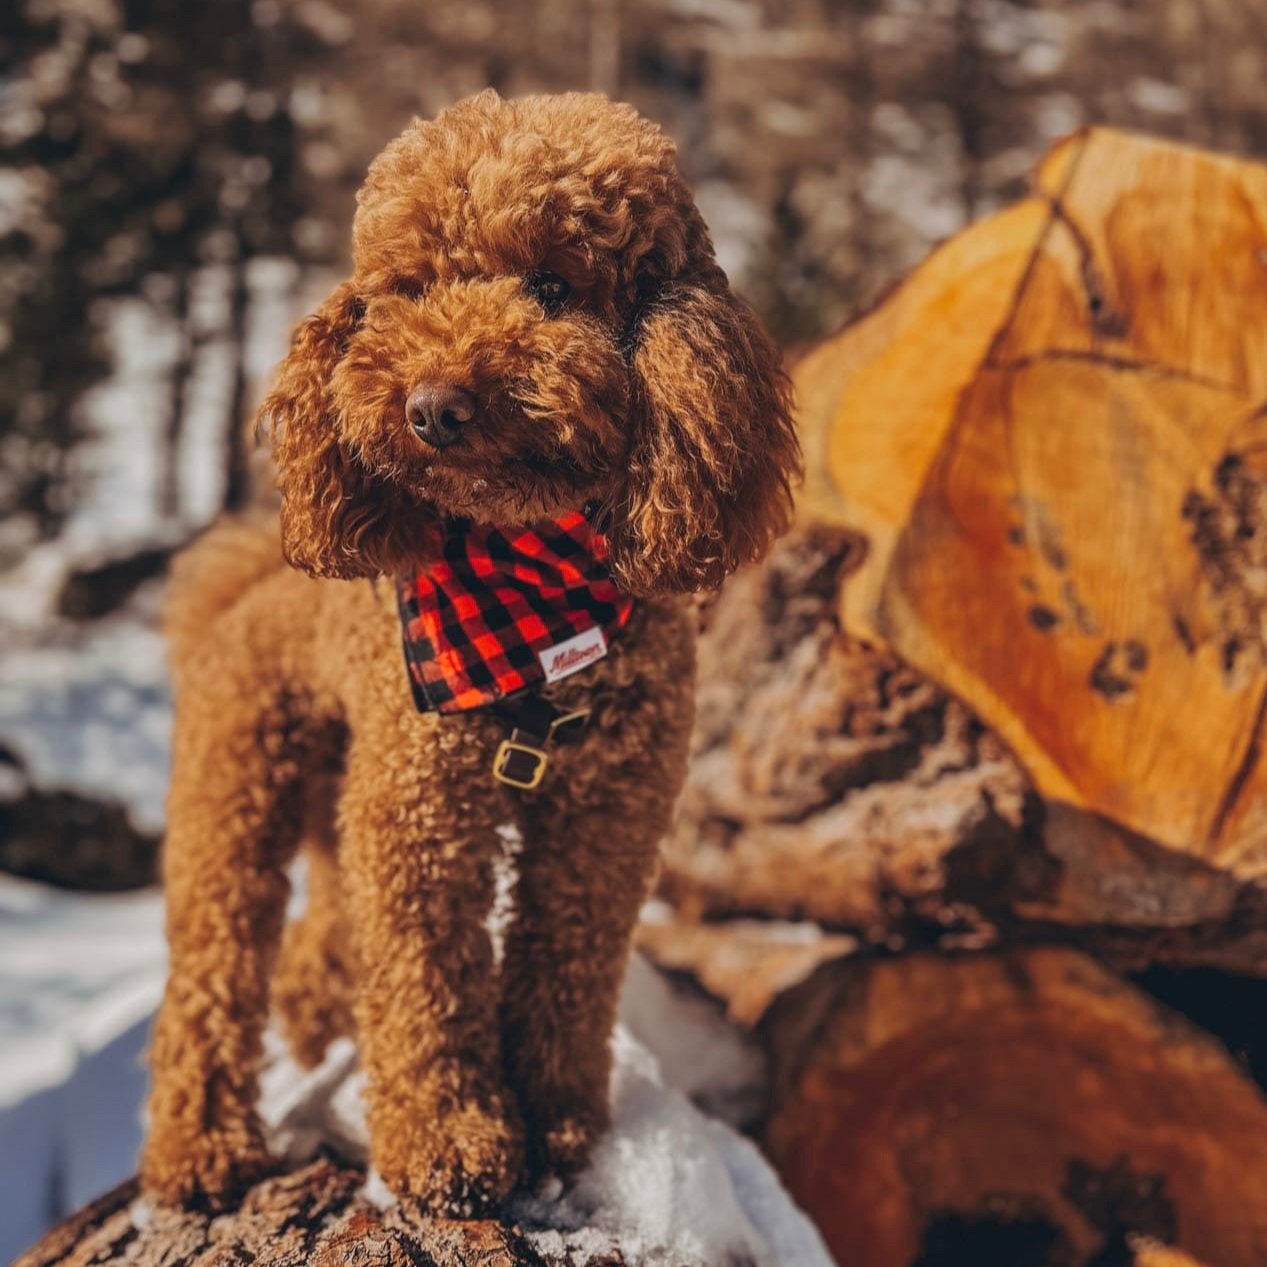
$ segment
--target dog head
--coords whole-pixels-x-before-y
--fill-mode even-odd
[[[626,592],[645,594],[713,588],[740,563],[758,557],[787,520],[799,456],[779,354],[717,267],[708,233],[676,168],[672,142],[631,108],[595,95],[544,96],[505,101],[488,91],[408,129],[375,160],[359,195],[354,227],[354,272],[298,330],[260,417],[273,439],[282,503],[283,546],[290,562],[316,576],[347,577],[399,573],[416,565],[431,525],[449,516],[516,525],[591,505],[610,542],[612,574]]]

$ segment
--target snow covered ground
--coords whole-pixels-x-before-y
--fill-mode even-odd
[[[131,1174],[140,1138],[138,1109],[145,1085],[140,1060],[151,1015],[162,986],[165,953],[161,931],[161,901],[155,892],[105,896],[69,893],[5,877],[0,880],[0,1261],[8,1262],[52,1222]]]
[[[26,779],[44,790],[68,789],[104,803],[122,803],[136,829],[154,834],[161,830],[168,775],[171,707],[162,640],[155,630],[126,615],[82,627],[63,622],[27,637],[10,628],[7,651],[0,658],[0,740],[20,755]]]
[[[14,1257],[54,1221],[132,1173],[139,1144],[144,1078],[140,1058],[165,971],[161,899],[154,891],[123,895],[72,894],[13,879],[0,879],[0,1262]],[[763,1077],[760,1055],[705,1001],[679,993],[639,958],[631,962],[615,1044],[614,1130],[598,1149],[592,1166],[569,1191],[521,1198],[515,1212],[544,1251],[596,1253],[618,1242],[631,1265],[751,1262],[757,1267],[830,1267],[831,1261],[815,1229],[793,1204],[756,1148],[732,1126],[696,1106],[703,1101],[741,1118],[751,1111]],[[353,1044],[336,1043],[318,1071],[302,1072],[289,1061],[279,1041],[270,1038],[263,1107],[277,1150],[304,1157],[325,1141],[353,1154],[364,1150],[366,1132]]]

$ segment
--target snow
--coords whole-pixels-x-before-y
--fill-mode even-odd
[[[815,1228],[793,1202],[755,1146],[726,1123],[703,1112],[686,1092],[713,1092],[706,1073],[716,1074],[722,1086],[750,1091],[760,1074],[760,1060],[702,1002],[680,998],[646,962],[634,957],[627,976],[618,1027],[613,1041],[612,1130],[597,1146],[591,1163],[570,1188],[514,1197],[510,1212],[542,1254],[567,1259],[600,1258],[618,1248],[628,1267],[749,1263],[756,1267],[831,1267],[832,1261]],[[274,1150],[297,1161],[311,1156],[324,1143],[363,1161],[368,1143],[363,1104],[363,1078],[350,1040],[335,1043],[318,1069],[305,1072],[293,1064],[278,1037],[269,1038],[269,1063],[262,1078],[262,1108]],[[371,1174],[364,1195],[382,1205],[392,1199],[380,1180]],[[685,1080],[676,1085],[666,1068]]]
[[[627,1264],[753,1263],[758,1267],[826,1267],[831,1261],[816,1231],[783,1190],[776,1176],[749,1141],[727,1126],[706,1116],[678,1091],[665,1085],[656,1058],[621,1026],[614,1042],[613,1129],[598,1145],[591,1164],[569,1191],[554,1201],[526,1199],[515,1209],[542,1253],[559,1255],[576,1248],[594,1256],[618,1246]]]
[[[152,1012],[161,987],[165,963],[161,897],[154,891],[114,895],[74,894],[10,877],[0,877],[0,1111],[36,1089],[64,1081],[64,1070],[73,1068],[81,1055],[97,1049]],[[35,1055],[56,1049],[56,1060]]]
[[[104,333],[114,373],[84,395],[80,405],[89,435],[75,450],[72,457],[79,494],[64,533],[71,549],[144,539],[158,518],[155,503],[163,445],[162,426],[167,413],[170,374],[180,346],[174,325],[144,299],[129,297],[101,302],[91,315]]]
[[[738,1126],[754,1121],[763,1107],[766,1091],[765,1060],[759,1048],[724,1018],[721,1007],[695,994],[675,988],[641,956],[633,956],[627,972],[621,1007],[621,1021],[630,1038],[653,1052],[665,1084],[685,1094],[712,1115]]]
[[[243,347],[237,349],[232,328],[232,269],[212,263],[191,273],[188,327],[182,334],[170,310],[174,279],[157,273],[147,278],[141,294],[101,301],[90,314],[111,357],[111,372],[79,402],[86,437],[75,449],[76,497],[59,536],[34,546],[0,578],[0,743],[19,754],[31,782],[43,791],[65,790],[125,806],[136,828],[150,833],[161,828],[167,776],[170,704],[161,639],[153,627],[154,588],[143,590],[116,616],[82,625],[54,617],[55,599],[68,573],[79,563],[124,557],[137,549],[180,543],[214,516],[223,500],[227,437],[244,419],[233,418],[236,365],[240,358],[248,400],[284,354],[293,320],[311,295],[298,293],[299,270],[292,260],[257,257],[246,267]],[[161,491],[165,432],[173,400],[172,369],[186,356],[190,367],[173,465],[175,504],[164,506]],[[0,225],[17,201],[36,198],[37,185],[0,179]],[[313,278],[316,289],[329,279]]]
[[[569,1190],[516,1197],[513,1212],[543,1253],[598,1253],[618,1243],[629,1267],[732,1263],[769,1267],[831,1267],[821,1240],[752,1143],[701,1105],[742,1120],[757,1106],[765,1078],[760,1054],[708,1001],[679,990],[636,956],[628,970],[614,1045],[613,1130],[598,1146],[591,1165]],[[126,1177],[134,1170],[144,1083],[140,1059],[165,972],[161,895],[152,891],[117,896],[68,893],[0,877],[0,1261],[8,1261],[52,1222]],[[290,1060],[279,1036],[268,1034],[260,1105],[275,1151],[299,1160],[325,1143],[354,1158],[367,1150],[362,1077],[350,1039],[333,1044],[319,1069],[304,1072]],[[391,1197],[372,1175],[366,1193],[382,1202]]]
[[[222,506],[229,430],[247,421],[234,416],[238,351],[232,313],[233,271],[226,265],[214,262],[191,274],[187,330],[182,332],[168,308],[172,279],[156,274],[147,280],[145,295],[102,301],[92,315],[104,334],[112,368],[110,375],[85,395],[80,406],[89,435],[74,453],[79,492],[63,535],[63,545],[71,554],[169,538],[175,528],[187,531],[207,523]],[[246,269],[242,369],[249,387],[270,373],[285,351],[296,310],[297,265],[281,258],[254,259]],[[159,493],[175,374],[183,355],[189,359],[176,462],[176,502],[163,507]]]
[[[123,802],[138,830],[154,832],[161,828],[168,773],[171,708],[162,638],[156,631],[123,616],[80,628],[59,627],[38,637],[10,630],[11,641],[0,661],[0,742],[20,753],[29,781],[42,789],[69,788],[108,803]]]
[[[0,1261],[8,1261],[38,1237],[46,1227],[131,1174],[140,1140],[139,1106],[146,1081],[139,1061],[164,979],[161,897],[155,892],[121,895],[73,894],[10,878],[0,878]]]

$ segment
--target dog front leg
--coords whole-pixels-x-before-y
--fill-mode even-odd
[[[628,720],[627,733],[560,752],[547,798],[525,805],[521,816],[524,838],[515,893],[515,921],[507,937],[502,1006],[503,1041],[509,1081],[518,1096],[527,1129],[529,1168],[534,1177],[569,1175],[581,1167],[609,1119],[610,1042],[634,926],[655,874],[658,842],[666,829],[685,767],[690,704],[666,713],[652,729],[651,718]],[[569,774],[577,766],[587,767],[583,780]],[[657,734],[655,746],[639,741],[647,733]]]
[[[142,1173],[146,1189],[165,1202],[227,1198],[243,1188],[266,1167],[268,1160],[256,1114],[257,1070],[268,1006],[269,977],[281,930],[288,889],[284,868],[296,844],[298,812],[292,793],[297,781],[297,757],[288,720],[281,710],[260,702],[263,689],[258,683],[232,682],[224,667],[208,664],[203,681],[190,684],[180,697],[174,737],[173,771],[163,863],[170,959],[169,977],[151,1044],[152,1087]]]
[[[365,1069],[373,1162],[391,1189],[429,1213],[464,1216],[481,1212],[505,1195],[521,1177],[521,1135],[514,1103],[504,1089],[496,1011],[498,987],[487,920],[493,897],[493,859],[500,846],[495,827],[507,812],[487,772],[491,754],[477,736],[450,728],[442,742],[435,718],[359,720],[354,730],[340,810],[341,851],[359,978],[355,1013]]]

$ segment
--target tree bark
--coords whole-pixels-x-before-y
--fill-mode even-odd
[[[689,917],[815,920],[826,929],[890,951],[926,945],[955,949],[1057,938],[1091,950],[1132,972],[1156,963],[1260,973],[1267,960],[1267,893],[1260,882],[1239,873],[1237,856],[1207,860],[1125,833],[1112,822],[1047,801],[1022,764],[975,712],[893,652],[849,635],[842,627],[841,604],[867,548],[855,532],[813,523],[786,536],[763,565],[733,577],[715,605],[701,643],[699,705],[692,764],[673,831],[665,845],[661,893]]]
[[[172,1267],[176,1264],[253,1263],[260,1267],[344,1267],[345,1263],[379,1267],[550,1267],[561,1262],[541,1255],[515,1227],[495,1221],[407,1220],[397,1210],[379,1211],[358,1194],[365,1180],[364,1170],[324,1157],[301,1168],[255,1185],[237,1210],[217,1216],[164,1210],[146,1211],[137,1205],[137,1181],[127,1182],[60,1225],[16,1261],[13,1267],[96,1267],[125,1262],[131,1267]],[[620,1267],[621,1259],[607,1254],[597,1260],[583,1255],[566,1260],[577,1267]]]

